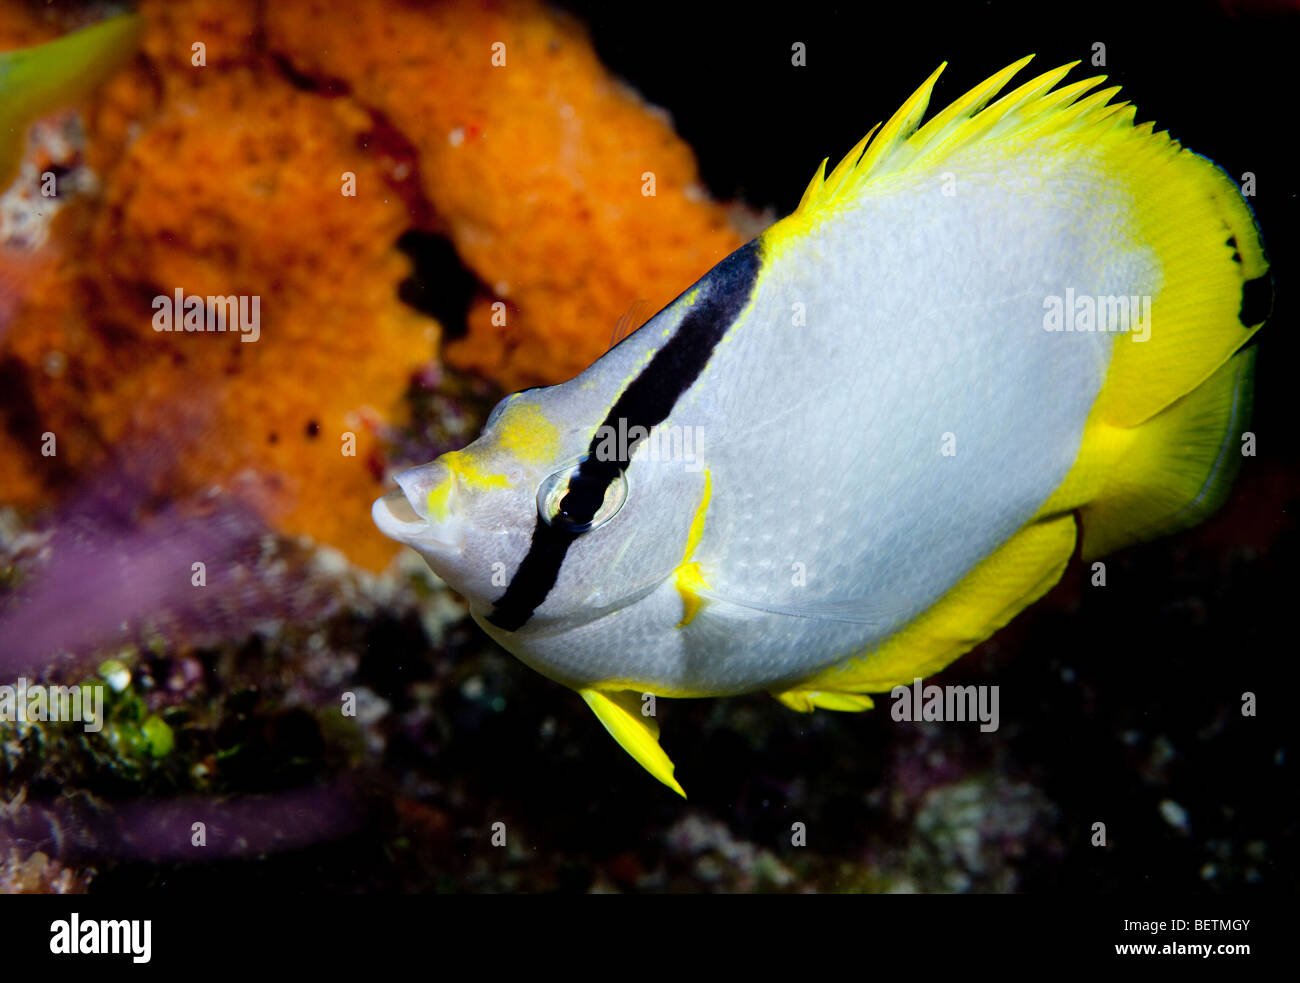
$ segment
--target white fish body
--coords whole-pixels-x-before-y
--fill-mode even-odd
[[[986,109],[1026,59],[999,73],[918,129],[937,71],[867,145],[865,139],[828,178],[815,178],[798,210],[730,257],[572,382],[507,398],[472,446],[399,476],[402,489],[376,502],[375,521],[384,532],[419,549],[436,572],[467,597],[477,622],[525,663],[582,693],[614,736],[654,775],[680,792],[642,695],[710,696],[769,690],[795,709],[868,709],[870,696],[936,671],[990,634],[1056,582],[1074,550],[1079,516],[1086,556],[1194,523],[1225,497],[1247,408],[1253,351],[1237,352],[1264,318],[1254,310],[1267,267],[1250,211],[1224,173],[1147,126],[1132,126],[1133,108],[1107,104],[1115,89],[1086,95],[1101,79],[1054,88],[1072,65],[1037,77]]]

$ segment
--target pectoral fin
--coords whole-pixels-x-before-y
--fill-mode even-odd
[[[641,695],[632,691],[608,692],[592,689],[581,689],[579,693],[595,713],[607,730],[624,749],[653,776],[685,798],[685,792],[673,776],[675,767],[659,744],[659,728],[655,717],[643,715]]]

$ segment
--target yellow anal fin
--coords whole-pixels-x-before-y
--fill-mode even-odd
[[[1034,522],[1012,537],[959,581],[944,597],[903,629],[867,651],[802,682],[799,689],[837,697],[866,692],[884,692],[937,672],[984,640],[1044,593],[1058,581],[1074,549],[1076,529],[1072,514]]]
[[[631,691],[609,692],[592,689],[581,689],[579,693],[595,713],[601,722],[622,748],[626,751],[654,777],[685,798],[686,794],[674,777],[675,766],[659,744],[659,728],[655,717],[643,715],[641,694]]]
[[[845,712],[859,712],[871,709],[875,706],[872,699],[864,694],[799,688],[771,694],[788,707],[799,712],[811,713],[817,708]]]

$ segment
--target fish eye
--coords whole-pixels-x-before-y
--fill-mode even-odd
[[[537,496],[539,516],[549,525],[577,534],[586,533],[604,524],[616,515],[626,501],[628,492],[627,478],[623,470],[616,467],[603,467],[598,470],[582,469],[585,459],[549,474],[539,485]]]

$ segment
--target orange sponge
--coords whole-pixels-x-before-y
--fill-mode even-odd
[[[0,472],[0,502],[33,503],[105,466],[155,497],[179,497],[219,487],[252,499],[282,532],[309,534],[373,568],[386,563],[394,547],[371,527],[368,504],[382,489],[384,458],[377,431],[404,416],[403,395],[413,372],[437,356],[439,325],[397,298],[411,265],[395,243],[410,228],[444,233],[484,288],[469,312],[467,336],[446,346],[445,359],[512,388],[567,379],[600,355],[629,307],[644,319],[741,243],[724,210],[701,192],[693,157],[663,114],[648,107],[600,65],[580,25],[533,2],[414,4],[401,1],[261,4],[248,0],[142,0],[145,31],[137,59],[83,107],[87,159],[101,186],[69,202],[52,223],[52,240],[13,292],[0,268],[0,378],[7,381],[0,449],[13,464]],[[153,326],[155,298],[183,295],[258,297],[261,337],[248,344],[232,333],[158,333]],[[28,44],[57,32],[44,22],[0,17],[0,43]],[[57,455],[40,454],[44,433],[56,434]]]
[[[644,320],[743,242],[721,206],[711,203],[700,187],[693,155],[662,112],[652,109],[604,69],[580,25],[533,2],[412,4],[398,0],[359,4],[345,17],[327,2],[274,5],[267,10],[268,43],[308,76],[343,82],[353,99],[390,121],[418,150],[420,184],[460,255],[487,288],[470,312],[468,336],[445,346],[449,363],[490,376],[506,389],[567,380],[607,349],[615,323],[636,304]]]

